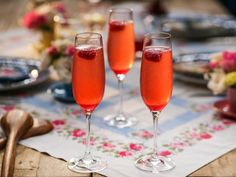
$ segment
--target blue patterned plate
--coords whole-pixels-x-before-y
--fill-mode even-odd
[[[17,57],[12,57],[0,56],[0,91],[7,91],[16,90],[24,88],[27,88],[41,83],[45,81],[49,78],[49,73],[48,69],[40,71],[39,69],[40,65],[40,61],[36,61],[36,60]]]

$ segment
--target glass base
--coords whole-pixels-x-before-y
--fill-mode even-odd
[[[108,125],[117,127],[118,128],[123,128],[132,126],[136,124],[137,123],[137,119],[134,116],[122,114],[117,114],[119,115],[109,115],[104,118],[104,120]]]
[[[162,156],[148,155],[144,155],[146,156],[143,156],[135,162],[135,166],[140,169],[144,171],[152,172],[153,173],[157,173],[172,170],[174,167],[175,169],[175,164],[171,158]]]
[[[93,156],[91,160],[85,160],[81,157],[82,158],[74,158],[70,159],[67,163],[67,167],[72,171],[82,173],[87,173],[98,172],[106,168],[107,166],[107,162],[99,157]]]

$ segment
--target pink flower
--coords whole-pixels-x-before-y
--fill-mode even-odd
[[[95,144],[95,140],[92,136],[90,139],[90,145],[94,145]],[[83,139],[82,144],[86,144],[86,139]]]
[[[55,120],[51,122],[53,123],[52,124],[55,126],[60,126],[65,124],[65,120]]]
[[[209,67],[212,69],[214,69],[219,66],[219,61],[212,61],[209,63]]]
[[[199,139],[200,137],[200,135],[198,133],[194,132],[190,133],[189,134],[191,138]]]
[[[79,129],[77,129],[73,131],[72,134],[73,137],[81,137],[85,135],[86,134],[83,130]]]
[[[236,52],[234,51],[224,51],[223,54],[223,58],[227,60],[236,60]]]
[[[47,54],[52,57],[56,55],[58,52],[57,48],[52,46],[52,47],[47,48],[46,51]]]
[[[223,51],[223,59],[220,64],[224,70],[224,71],[228,72],[235,71],[236,69],[236,52],[225,51],[224,53]]]
[[[103,148],[106,149],[112,149],[116,147],[116,146],[110,143],[104,142],[103,144]]]
[[[200,138],[203,139],[208,139],[212,138],[212,135],[207,133],[202,133],[201,135],[200,133]]]
[[[62,3],[56,3],[54,8],[59,12],[61,13],[65,13],[66,12],[65,5]]]
[[[148,139],[153,137],[153,134],[146,130],[141,130],[139,131],[134,133],[134,135],[142,138]]]
[[[44,15],[38,14],[37,12],[33,11],[32,11],[28,13],[24,16],[23,21],[23,25],[28,28],[31,29],[35,29],[40,27],[46,24],[48,20],[46,16]]]
[[[73,56],[75,52],[75,47],[72,45],[71,45],[67,47],[66,50],[66,54],[70,56]]]
[[[173,153],[167,150],[165,151],[163,151],[159,152],[159,155],[164,156],[168,156],[172,154]]]
[[[120,151],[119,154],[120,157],[125,157],[132,156],[132,153],[128,151]]]
[[[135,151],[139,151],[143,149],[143,146],[137,144],[131,143],[130,143],[129,147],[130,149]]]
[[[220,131],[224,130],[224,126],[222,125],[215,125],[211,128],[214,128],[212,129],[216,131]]]
[[[79,115],[83,114],[82,110],[74,110],[70,113],[72,113],[72,115]]]
[[[177,148],[181,148],[185,146],[186,144],[182,142],[175,142],[171,144],[172,147]]]
[[[5,105],[7,106],[3,106],[2,109],[6,111],[10,111],[14,109],[15,107],[15,105]]]

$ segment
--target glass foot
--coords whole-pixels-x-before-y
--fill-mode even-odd
[[[162,156],[144,155],[146,156],[143,156],[135,162],[135,166],[140,169],[146,171],[152,172],[153,173],[157,173],[166,171],[171,170],[175,167],[175,164],[171,158]]]
[[[85,173],[98,172],[106,168],[107,166],[107,162],[99,157],[93,156],[92,160],[85,160],[82,158],[74,158],[70,159],[67,163],[67,167],[72,171],[81,173]]]
[[[117,127],[118,128],[123,128],[132,126],[136,124],[137,123],[137,119],[134,117],[130,115],[120,114],[116,115],[109,115],[104,118],[104,120],[108,125]]]

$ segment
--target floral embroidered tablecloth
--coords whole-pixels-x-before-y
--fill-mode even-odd
[[[175,160],[176,164],[176,168],[171,172],[158,174],[158,176],[169,177],[181,177],[187,175],[225,153],[236,147],[236,123],[230,120],[222,118],[213,111],[212,104],[214,101],[221,98],[211,96],[209,91],[205,89],[181,83],[175,81],[172,99],[162,114],[159,125],[159,150],[162,155],[169,156]],[[93,154],[104,157],[109,163],[109,167],[100,173],[109,176],[151,177],[157,175],[144,172],[135,168],[134,161],[142,154],[147,153],[152,151],[152,121],[151,114],[143,103],[139,91],[139,75],[140,61],[137,61],[134,66],[128,74],[125,81],[124,104],[126,112],[135,116],[138,120],[138,125],[129,128],[121,129],[107,126],[102,119],[108,114],[115,112],[118,107],[118,98],[117,81],[112,72],[107,67],[107,75],[105,95],[102,102],[94,113],[92,119],[92,130],[91,143]],[[53,156],[67,160],[75,156],[82,155],[85,148],[85,119],[78,105],[72,104],[65,104],[55,101],[49,93],[42,92],[35,95],[22,95],[13,98],[9,97],[5,100],[1,98],[0,105],[0,112],[3,113],[16,107],[22,108],[28,111],[34,116],[39,118],[51,120],[55,128],[51,133],[21,141],[22,144],[42,152],[46,152]]]

